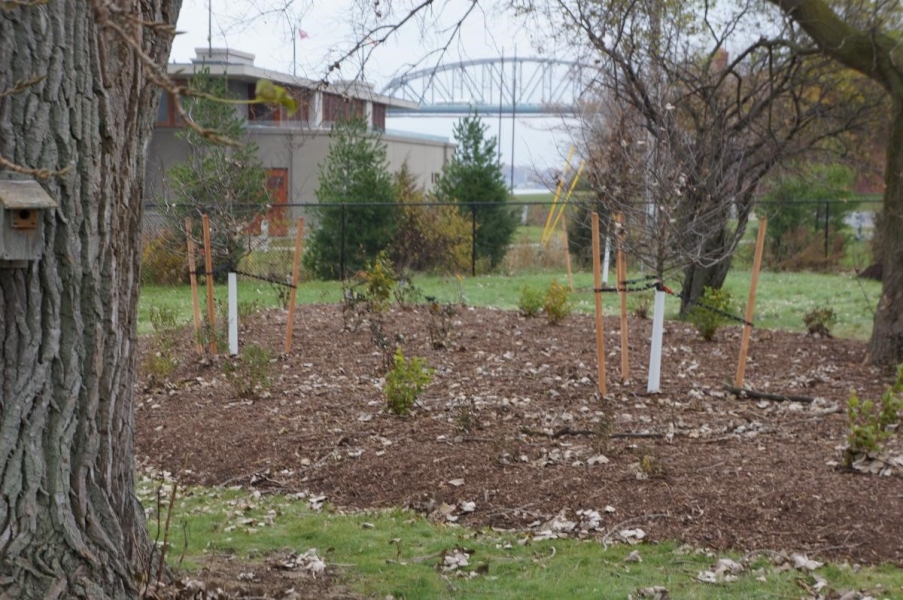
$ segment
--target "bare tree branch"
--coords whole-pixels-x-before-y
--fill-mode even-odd
[[[877,102],[857,93],[857,86],[819,55],[818,49],[791,26],[773,30],[770,37],[759,37],[728,56],[725,47],[728,37],[736,34],[756,11],[751,2],[740,3],[737,11],[715,22],[707,10],[698,15],[683,12],[683,7],[632,0],[612,7],[585,0],[554,0],[543,15],[565,31],[580,30],[590,59],[600,66],[590,85],[595,98],[586,105],[581,145],[589,167],[589,181],[602,212],[626,214],[629,224],[627,251],[658,274],[682,269],[686,288],[702,289],[694,273],[720,274],[709,285],[719,285],[752,213],[758,184],[776,166],[798,154],[827,151],[838,136],[859,128],[873,118]]]
[[[21,174],[31,176],[40,179],[47,179],[63,175],[67,173],[71,170],[71,166],[67,166],[62,169],[57,170],[39,169],[24,167],[8,160],[0,155],[0,168]]]

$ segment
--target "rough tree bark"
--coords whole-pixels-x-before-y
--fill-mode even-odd
[[[883,86],[890,96],[892,108],[892,124],[886,152],[885,189],[883,204],[882,232],[883,278],[882,294],[877,307],[868,352],[868,361],[880,365],[894,365],[903,363],[903,51],[897,38],[882,31],[879,26],[860,28],[842,19],[822,0],[769,0],[800,25],[826,55],[846,66],[862,73]]]
[[[885,177],[886,187],[883,204],[883,217],[880,221],[882,245],[882,294],[876,310],[868,351],[868,359],[875,364],[898,365],[903,363],[903,179],[903,103],[903,89],[897,86],[898,93],[893,94],[891,134],[888,141]]]
[[[750,193],[737,199],[737,205],[743,208],[738,211],[736,229],[728,232],[727,225],[730,219],[730,208],[727,204],[722,207],[722,215],[719,220],[721,224],[720,230],[708,232],[707,236],[699,242],[701,260],[687,265],[683,270],[680,311],[681,318],[685,318],[692,305],[703,297],[705,287],[720,289],[723,285],[732,263],[736,242],[742,238],[747,226],[753,200]],[[686,231],[691,229],[690,225],[684,226],[681,222],[680,227]],[[690,205],[705,206],[704,200]]]
[[[687,316],[687,313],[691,306],[703,296],[705,286],[720,289],[723,285],[730,268],[733,256],[730,252],[726,252],[722,260],[714,264],[704,266],[695,264],[690,265],[684,269],[680,309],[680,314],[682,318]],[[726,242],[721,245],[726,246]]]
[[[44,4],[8,3],[0,5],[0,94],[35,75],[45,78],[21,92],[0,96],[0,155],[24,167],[70,170],[41,182],[60,207],[44,216],[45,241],[41,260],[23,269],[0,269],[0,598],[128,598],[137,596],[135,576],[149,549],[142,510],[134,495],[133,390],[136,368],[136,311],[146,144],[152,131],[159,92],[136,53],[123,42],[122,34],[97,25],[109,11],[122,11],[147,22],[175,23],[180,0],[126,0],[109,5],[102,0],[51,0]],[[167,61],[170,39],[135,23],[125,30],[158,65]]]

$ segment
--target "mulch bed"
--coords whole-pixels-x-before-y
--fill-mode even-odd
[[[645,382],[652,322],[630,317],[630,379],[621,383],[619,320],[605,318],[609,394],[601,399],[597,393],[593,316],[575,314],[557,326],[499,309],[459,308],[445,348],[433,348],[428,331],[436,318],[426,306],[389,310],[385,330],[406,356],[423,356],[436,373],[410,416],[398,417],[384,411],[384,362],[366,323],[348,332],[339,305],[307,305],[297,308],[293,353],[281,355],[288,313],[279,310],[257,313],[243,326],[242,343],[262,346],[272,353],[271,385],[253,398],[238,397],[224,375],[224,357],[197,356],[186,332],[181,367],[168,385],[154,387],[142,378],[137,395],[136,438],[139,461],[177,473],[184,482],[207,485],[241,484],[267,490],[325,495],[330,503],[345,508],[408,507],[440,518],[463,502],[475,502],[475,511],[452,514],[461,524],[523,530],[560,514],[572,519],[580,508],[600,511],[603,531],[640,526],[650,540],[676,540],[717,550],[793,550],[826,559],[903,565],[903,478],[860,474],[840,467],[847,423],[843,410],[852,389],[863,398],[879,398],[892,374],[863,365],[864,343],[845,339],[820,339],[781,331],[753,330],[745,385],[754,390],[815,398],[812,404],[736,398],[722,390],[736,375],[741,329],[727,327],[708,344],[686,323],[666,322],[661,393],[647,395]],[[143,340],[146,352],[155,351],[150,340]]]

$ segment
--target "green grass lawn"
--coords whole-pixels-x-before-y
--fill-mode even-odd
[[[827,274],[817,273],[763,272],[760,276],[756,300],[755,322],[760,327],[804,332],[803,316],[815,307],[830,307],[836,312],[837,322],[832,331],[836,336],[867,340],[871,333],[874,311],[880,295],[881,286],[879,282],[858,279],[853,274]],[[745,307],[749,291],[750,275],[748,271],[730,272],[725,286],[734,296],[736,302]]]
[[[856,278],[849,274],[761,272],[759,280],[754,321],[758,327],[804,332],[803,316],[815,307],[831,307],[837,315],[837,323],[832,331],[838,336],[867,340],[871,332],[873,312],[880,294],[880,283]],[[475,277],[431,276],[415,277],[414,282],[424,293],[445,302],[464,302],[472,306],[485,306],[515,310],[524,285],[545,290],[554,279],[567,284],[567,276],[565,272],[545,271],[514,276],[492,275]],[[139,334],[151,333],[149,311],[151,306],[164,306],[176,312],[178,322],[187,323],[192,319],[191,296],[189,286],[173,287],[143,286],[139,306]],[[298,304],[339,302],[341,298],[341,284],[337,282],[310,281],[301,283],[298,292]],[[242,280],[239,284],[239,302],[255,302],[262,308],[280,306],[275,287],[265,282]],[[748,297],[751,274],[749,270],[732,270],[724,287],[733,294],[737,314],[743,316]],[[595,309],[592,294],[593,276],[586,272],[578,272],[573,274],[575,291],[572,296],[576,311],[590,313]],[[603,294],[604,313],[610,316],[619,314],[619,302],[616,294]],[[677,318],[679,299],[669,296],[666,300],[666,318]],[[651,293],[629,294],[628,307],[632,311],[639,302],[650,299]],[[226,297],[226,286],[215,286],[215,297],[223,302]],[[200,301],[202,315],[206,310],[206,288],[201,286]],[[679,280],[664,282],[677,292],[682,287]]]
[[[749,567],[732,582],[704,583],[696,579],[701,571],[711,570],[717,558],[743,559],[735,553],[710,555],[670,543],[604,546],[597,540],[558,539],[531,542],[528,535],[432,523],[413,513],[395,510],[340,514],[328,508],[313,511],[306,498],[253,494],[245,490],[194,488],[180,494],[175,504],[170,539],[169,560],[193,571],[201,570],[211,553],[222,553],[253,563],[276,551],[301,553],[316,547],[319,556],[337,571],[342,585],[365,597],[420,599],[453,598],[539,599],[554,598],[626,598],[640,588],[664,585],[674,599],[753,599],[800,598],[801,584],[814,585],[814,576],[791,569],[781,571],[763,557],[751,559]],[[879,598],[903,598],[903,571],[892,567],[854,569],[828,565],[816,571],[832,590],[863,590]],[[470,550],[469,564],[458,569],[464,576],[441,572],[442,554],[457,547]],[[137,490],[145,506],[154,507],[158,483],[144,477]],[[157,515],[152,507],[148,515],[151,537],[159,539]],[[638,551],[642,562],[624,562],[632,551]],[[165,513],[158,520],[165,523]]]

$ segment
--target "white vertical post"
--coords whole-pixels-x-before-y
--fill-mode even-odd
[[[608,285],[609,272],[610,258],[610,238],[606,237],[605,241],[603,262],[602,271],[602,280],[603,284]]]
[[[373,130],[373,101],[366,101],[364,107],[365,105],[365,121],[367,125],[367,130]]]
[[[656,289],[654,301],[652,337],[650,351],[649,372],[648,378],[647,393],[660,392],[660,384],[661,364],[663,340],[663,328],[665,304],[665,291]]]
[[[229,351],[231,355],[236,355],[239,353],[238,340],[238,318],[237,295],[237,278],[236,273],[230,272],[228,275],[228,323]]]
[[[316,129],[323,125],[324,115],[324,108],[323,91],[317,91],[313,93],[310,102],[308,122],[311,128]]]

